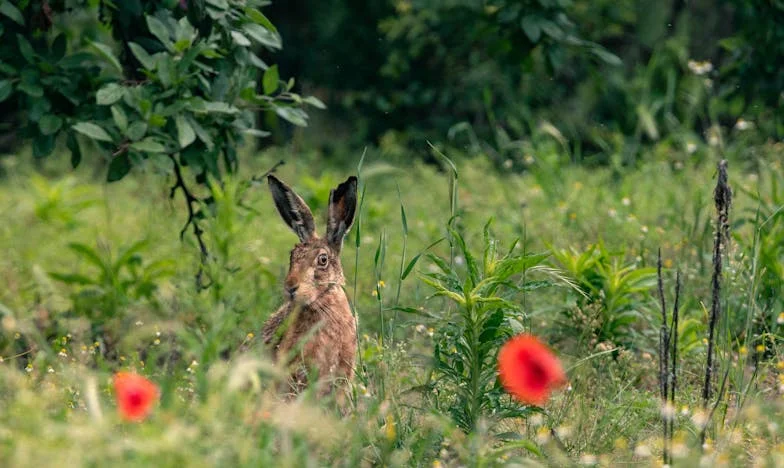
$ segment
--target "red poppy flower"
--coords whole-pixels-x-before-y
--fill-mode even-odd
[[[137,374],[126,372],[117,372],[114,377],[114,385],[119,413],[124,419],[132,421],[140,421],[145,419],[151,410],[159,395],[159,390],[157,385],[144,377]]]
[[[529,405],[543,406],[548,399],[552,390],[566,383],[566,376],[559,360],[546,345],[533,335],[525,334],[510,339],[501,349],[498,357],[500,378],[503,385],[508,392],[521,401]]]

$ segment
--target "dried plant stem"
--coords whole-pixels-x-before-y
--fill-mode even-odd
[[[680,294],[681,278],[680,271],[677,272],[676,281],[675,299],[671,322],[668,324],[667,312],[664,291],[662,269],[661,251],[659,248],[657,263],[658,290],[660,299],[662,318],[659,341],[659,375],[662,406],[663,450],[663,464],[672,466],[671,448],[674,431],[675,395],[677,378],[678,319],[680,303]]]
[[[729,211],[731,203],[732,193],[727,181],[727,160],[721,160],[718,165],[717,185],[714,191],[714,200],[717,213],[717,219],[714,239],[713,260],[713,269],[711,285],[712,295],[712,300],[709,324],[708,349],[704,383],[702,395],[703,399],[703,410],[707,410],[709,401],[712,393],[713,361],[716,335],[715,330],[719,319],[722,267],[722,253],[726,248],[726,244],[729,239]],[[707,423],[701,433],[701,441],[704,442],[707,428]]]
[[[658,291],[660,298],[662,319],[659,337],[659,378],[662,407],[663,441],[663,464],[669,464],[669,420],[670,412],[667,407],[669,400],[668,392],[669,388],[670,375],[669,368],[669,333],[667,321],[666,305],[663,286],[662,269],[661,249],[659,249],[657,260],[657,281]]]
[[[675,401],[675,394],[677,386],[677,369],[678,329],[680,301],[681,279],[681,273],[679,269],[676,273],[676,284],[675,297],[672,317],[671,338],[672,336],[671,361],[671,372],[670,405],[674,412],[676,408]],[[670,420],[669,434],[671,447],[672,443],[672,439],[674,432],[674,423],[675,415],[673,414]],[[670,457],[669,463],[672,467],[672,460]]]

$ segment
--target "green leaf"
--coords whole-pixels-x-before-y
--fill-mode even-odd
[[[263,76],[263,89],[265,94],[271,94],[276,91],[279,85],[279,74],[277,65],[274,65],[266,70]]]
[[[113,141],[109,134],[105,130],[99,126],[93,123],[89,122],[80,122],[72,126],[73,129],[80,133],[84,134],[92,139],[102,141],[111,142]]]
[[[213,141],[208,132],[196,121],[188,116],[188,120],[199,139],[206,145],[209,150],[213,149],[214,145]]]
[[[136,121],[131,123],[127,130],[126,135],[130,140],[135,141],[139,140],[144,137],[147,131],[147,123],[143,121]]]
[[[28,40],[23,36],[21,34],[17,34],[17,39],[20,53],[27,62],[33,65],[37,56],[32,46]]]
[[[13,90],[13,85],[11,81],[6,79],[7,80],[0,80],[0,103],[6,100],[10,95]]]
[[[3,0],[0,4],[0,13],[6,16],[21,26],[25,26],[24,18],[22,14],[11,2],[7,0]]]
[[[84,244],[75,242],[68,243],[68,247],[82,258],[100,269],[107,277],[110,271],[107,265],[103,261],[95,250]]]
[[[289,107],[276,107],[275,111],[277,115],[291,123],[303,127],[307,127],[307,121],[306,119],[307,115],[302,109]]]
[[[231,34],[232,39],[233,39],[236,44],[242,47],[247,47],[251,46],[251,42],[245,35],[238,31],[232,31]]]
[[[123,71],[122,67],[119,61],[115,55],[111,48],[104,44],[96,42],[89,41],[91,47],[102,57],[109,62],[109,64],[119,72],[122,73]]]
[[[109,83],[97,91],[96,98],[97,105],[111,105],[120,100],[123,96],[126,88],[116,83]]]
[[[272,49],[279,49],[283,46],[279,35],[257,24],[251,24],[245,24],[243,27],[244,32],[257,42]]]
[[[151,137],[149,137],[142,140],[134,143],[129,146],[138,151],[152,153],[166,153],[166,147]]]
[[[248,17],[254,22],[264,27],[272,32],[277,32],[276,28],[270,20],[262,13],[258,10],[253,8],[246,8],[245,12]]]
[[[129,42],[128,45],[131,51],[134,56],[141,64],[146,70],[155,70],[155,59],[141,46],[133,42]]]
[[[407,278],[419,259],[420,258],[422,254],[420,253],[413,257],[404,270],[401,276],[401,280],[403,280]]]
[[[623,62],[617,55],[613,54],[605,49],[601,47],[592,47],[591,52],[597,57],[604,62],[609,65],[616,66],[621,66]]]
[[[63,122],[62,118],[56,115],[52,114],[47,114],[42,117],[38,123],[40,129],[42,134],[46,135],[50,135],[56,133],[61,127]]]
[[[55,140],[54,136],[50,135],[40,135],[35,138],[32,145],[33,149],[33,156],[36,158],[42,158],[46,157],[50,155],[54,149]]]
[[[125,133],[128,128],[128,122],[127,117],[125,113],[119,105],[115,105],[111,107],[113,119],[118,128],[124,133]]]
[[[86,276],[78,274],[71,274],[63,273],[49,272],[48,275],[52,278],[59,281],[69,284],[78,284],[83,285],[94,284],[98,284],[96,281]]]
[[[146,15],[146,21],[147,25],[150,31],[166,48],[171,50],[171,43],[169,31],[165,24],[155,17],[154,16]]]
[[[313,96],[309,96],[305,98],[304,97],[303,102],[311,105],[319,109],[325,110],[327,107],[322,101],[317,98]]]
[[[271,133],[270,132],[252,128],[248,128],[243,130],[243,133],[259,138],[265,138],[271,135]]]
[[[69,132],[66,143],[68,148],[71,153],[71,164],[74,169],[80,164],[82,158],[80,146],[78,140],[73,132]]]
[[[192,127],[184,116],[178,115],[175,120],[178,136],[178,142],[181,149],[185,148],[194,142],[196,138],[196,134]]]
[[[535,16],[528,15],[522,18],[521,22],[521,26],[523,31],[532,43],[537,44],[541,36],[541,28],[539,25],[539,19]]]
[[[110,163],[107,175],[107,182],[114,182],[120,180],[129,173],[131,166],[130,160],[127,153],[126,153],[114,158]]]
[[[19,83],[17,87],[18,90],[23,92],[28,95],[35,98],[39,98],[44,95],[44,91],[42,87],[37,84],[25,82],[24,81]]]

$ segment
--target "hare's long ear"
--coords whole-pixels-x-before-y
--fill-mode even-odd
[[[330,192],[326,238],[329,245],[335,250],[340,251],[345,236],[353,224],[357,201],[357,177],[351,176],[344,182]]]
[[[315,225],[313,216],[307,204],[289,187],[273,175],[268,175],[268,181],[275,204],[282,218],[292,230],[296,233],[300,240],[304,242],[313,238],[315,231]]]

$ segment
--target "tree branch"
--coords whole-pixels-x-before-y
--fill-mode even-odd
[[[209,253],[202,236],[204,232],[198,222],[193,204],[197,204],[201,201],[192,194],[186,185],[182,174],[180,165],[174,155],[170,154],[169,156],[173,163],[175,178],[176,176],[175,184],[171,187],[170,194],[170,199],[173,199],[178,188],[181,190],[184,196],[188,213],[188,217],[180,232],[180,239],[182,240],[189,226],[191,226],[198,243],[201,255],[201,261],[196,277],[197,290],[205,289],[209,287],[212,281],[205,283],[201,281],[204,275],[204,266],[209,257]]]

